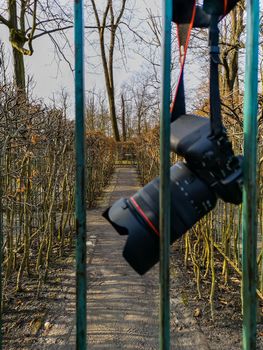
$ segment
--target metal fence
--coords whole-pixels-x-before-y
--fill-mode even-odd
[[[245,120],[244,133],[245,138],[244,143],[244,191],[242,228],[243,234],[243,310],[244,317],[243,326],[243,350],[255,350],[256,334],[256,240],[257,235],[256,169],[257,162],[256,155],[257,115],[257,82],[259,15],[259,0],[250,0],[247,4],[247,44],[245,94],[244,119]],[[170,222],[169,215],[170,211],[169,194],[169,169],[170,165],[169,150],[170,118],[169,110],[170,106],[170,75],[171,39],[172,0],[163,1],[163,68],[162,91],[161,126],[160,136],[161,140],[160,151],[161,167],[160,176],[161,180],[160,193],[160,230],[161,234],[160,277],[160,349],[170,349],[169,294],[169,228]],[[79,257],[83,257],[82,264],[78,265],[77,276],[78,280],[77,287],[78,305],[82,308],[78,308],[77,321],[78,328],[77,335],[77,350],[86,349],[86,339],[83,333],[86,329],[85,302],[84,289],[86,285],[83,275],[85,267],[85,248],[83,244],[78,245]],[[83,24],[80,14],[82,10],[82,1],[75,1],[76,13],[76,53],[81,56],[80,48]],[[84,224],[79,229],[78,238],[81,243],[85,239]],[[81,75],[76,87],[76,95],[83,95],[83,89],[80,85]],[[79,141],[81,145],[81,126],[77,124],[76,131],[79,136]],[[77,120],[81,121],[83,112],[78,109]],[[79,177],[79,190],[83,185],[83,178]],[[85,209],[82,204],[82,216],[85,216]],[[80,61],[84,58],[78,55],[76,59]],[[81,193],[79,193],[76,202],[80,201]],[[81,212],[77,212],[77,221],[81,215]],[[79,103],[78,108],[82,107],[83,103]],[[82,73],[77,71],[78,66],[76,70],[76,75]],[[81,285],[84,290],[78,290]],[[79,151],[77,148],[77,156]]]
[[[256,350],[256,287],[257,263],[256,259],[257,239],[257,215],[256,184],[257,150],[256,144],[257,128],[257,76],[258,54],[259,14],[259,0],[249,0],[247,4],[247,44],[245,90],[244,123],[244,190],[242,228],[243,264],[242,274],[243,278],[243,350]],[[85,138],[84,107],[84,41],[83,0],[75,0],[75,69],[76,123],[75,131],[76,135],[76,228],[77,232],[76,257],[76,323],[77,327],[76,340],[76,350],[83,350],[87,348],[87,315],[86,292],[87,287],[86,274],[86,199]],[[160,139],[161,139],[160,154],[161,161],[160,212],[161,249],[160,260],[160,349],[170,349],[169,292],[169,228],[170,222],[169,215],[170,211],[169,194],[169,171],[170,165],[169,150],[170,116],[169,110],[170,104],[170,95],[169,91],[170,81],[171,35],[172,0],[165,0],[163,4],[163,68],[162,91],[161,126]],[[2,222],[0,223],[1,240],[3,236]]]
[[[256,175],[257,157],[256,139],[257,131],[257,83],[259,16],[259,0],[249,0],[247,4],[247,44],[245,88],[244,125],[244,190],[242,227],[243,239],[243,269],[242,273],[243,277],[243,350],[256,350],[256,272],[257,224]],[[160,349],[170,349],[169,273],[169,252],[170,214],[169,189],[170,147],[169,143],[170,135],[170,78],[171,42],[172,0],[165,0],[163,4],[163,26],[162,91],[160,146],[160,284]],[[75,0],[76,82],[76,143],[77,173],[76,213],[77,227],[77,350],[86,350],[86,281],[85,277],[86,263],[86,249],[85,245],[86,235],[86,212],[84,196],[85,191],[84,140],[83,134],[84,122],[83,118],[84,114],[83,53],[83,4],[81,0]]]

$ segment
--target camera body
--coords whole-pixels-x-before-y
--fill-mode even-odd
[[[178,31],[179,45],[185,47],[181,56],[181,71],[174,101],[171,110],[171,150],[184,158],[184,162],[178,162],[170,168],[170,198],[171,202],[170,225],[170,244],[187,232],[196,223],[216,206],[218,198],[229,203],[238,204],[242,203],[242,169],[243,157],[235,155],[221,119],[221,113],[218,68],[219,62],[219,35],[218,22],[234,7],[238,0],[228,0],[227,2],[211,0],[205,0],[202,6],[197,6],[194,0],[173,0],[173,21],[178,24]],[[159,205],[160,179],[157,177],[129,198],[121,198],[105,211],[103,215],[121,235],[128,235],[123,252],[123,256],[136,272],[143,274],[159,261],[159,222],[160,218]],[[185,59],[191,27],[209,28],[210,64],[210,119],[198,116],[186,114],[186,110],[183,75]]]
[[[171,150],[185,158],[187,165],[194,173],[208,184],[223,201],[239,205],[242,201],[242,169],[243,157],[234,155],[231,143],[228,138],[224,128],[221,134],[217,137],[211,134],[211,128],[210,119],[193,115],[184,115],[175,120],[171,125]]]
[[[219,197],[229,203],[239,204],[242,200],[242,157],[235,156],[230,143],[224,130],[220,136],[216,137],[212,135],[209,119],[192,115],[182,115],[171,124],[171,150],[185,158],[185,162],[178,162],[170,168],[171,226],[170,237],[172,243],[186,232],[197,222],[214,208]],[[128,235],[123,252],[123,256],[136,272],[143,274],[159,261],[159,201],[160,179],[157,177],[129,198],[121,198],[105,211],[103,215],[121,235]]]

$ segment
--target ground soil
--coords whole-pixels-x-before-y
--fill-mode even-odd
[[[88,212],[88,267],[87,271],[88,283],[87,305],[88,321],[88,348],[101,350],[106,349],[137,349],[158,350],[158,320],[159,298],[158,265],[143,277],[137,275],[126,263],[122,256],[122,250],[126,237],[120,237],[101,216],[102,211],[119,197],[132,195],[139,187],[135,168],[118,168],[111,182],[97,208]],[[68,250],[63,258],[54,259],[47,283],[43,285],[40,295],[36,298],[37,281],[31,280],[24,285],[24,291],[18,294],[10,293],[4,309],[3,334],[4,332],[3,350],[48,349],[68,350],[75,349],[75,279],[74,250]],[[201,281],[202,299],[197,298],[195,280],[191,269],[185,269],[181,247],[182,242],[178,242],[172,251],[171,262],[171,349],[182,350],[206,350],[223,349],[232,350],[241,349],[241,331],[242,325],[240,299],[240,284],[234,273],[228,286],[225,286],[218,273],[215,300],[215,318],[211,319],[209,299],[209,281]],[[259,310],[258,339],[258,349],[263,350],[263,329],[260,304]]]
[[[209,279],[201,279],[201,298],[199,298],[197,291],[195,276],[190,262],[188,268],[185,267],[183,253],[181,247],[184,243],[179,241],[174,245],[171,259],[172,263],[171,266],[172,294],[176,292],[180,294],[184,304],[185,304],[195,318],[200,328],[205,335],[209,345],[209,349],[214,350],[224,349],[231,350],[242,349],[242,326],[241,303],[241,286],[240,279],[236,272],[230,268],[228,283],[226,285],[222,275],[222,258],[219,254],[215,257],[216,275],[216,287],[214,299],[214,315],[212,319],[211,305],[209,301],[211,283]],[[259,300],[258,311],[257,340],[257,350],[263,350],[263,303]]]

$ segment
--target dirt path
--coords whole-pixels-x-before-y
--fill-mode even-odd
[[[88,212],[88,292],[87,296],[88,300],[87,308],[88,316],[88,348],[101,350],[106,349],[135,349],[155,350],[159,348],[158,342],[159,276],[158,265],[143,277],[136,274],[127,264],[122,256],[122,249],[126,238],[119,236],[101,216],[102,211],[110,203],[122,197],[131,196],[138,188],[138,180],[135,168],[118,168],[99,208]],[[4,349],[44,349],[71,350],[75,349],[75,278],[74,261],[73,257],[67,260],[56,275],[57,285],[54,284],[54,292],[41,316],[41,321],[34,321],[35,317],[27,321],[28,333],[22,340],[20,335],[14,340],[15,331],[10,331],[6,339]],[[185,306],[180,296],[176,294],[176,279],[172,282],[171,314],[171,349],[182,350],[193,350],[197,347],[201,350],[209,349],[205,338],[194,319]],[[42,294],[42,303],[50,294],[50,285]],[[34,335],[31,334],[35,322],[39,325]],[[23,313],[26,315],[26,308]]]
[[[122,256],[122,249],[126,238],[120,236],[103,220],[100,225],[100,232],[97,232],[97,240],[92,260],[89,269],[89,280],[88,303],[89,314],[88,321],[89,325],[88,330],[88,339],[91,349],[157,349],[158,329],[158,307],[156,298],[158,290],[158,285],[155,274],[159,272],[155,269],[145,277],[138,276],[126,263]],[[126,168],[121,169],[117,169],[116,178],[116,186],[110,197],[110,203],[124,196],[131,196],[138,188],[137,176],[134,169]]]
[[[141,277],[130,268],[122,257],[122,251],[126,238],[118,235],[107,223],[102,220],[99,232],[91,225],[91,230],[98,233],[93,256],[89,269],[89,277],[88,306],[89,313],[88,340],[91,349],[140,349],[155,350],[159,348],[158,342],[159,328],[158,322],[159,300],[159,271],[157,265],[148,273]],[[180,297],[172,297],[172,307],[171,349],[196,349],[196,345],[201,349],[207,349],[206,342],[195,321],[186,310]],[[116,173],[115,188],[110,197],[110,204],[120,198],[132,195],[139,188],[136,170],[129,168],[119,168]],[[180,312],[179,318],[174,315]]]

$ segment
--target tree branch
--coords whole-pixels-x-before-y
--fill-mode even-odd
[[[5,25],[10,29],[12,28],[11,22],[6,19],[1,15],[0,16],[0,22]]]
[[[42,31],[42,33],[37,34],[33,36],[32,40],[36,39],[43,36],[43,35],[47,35],[51,34],[55,32],[62,31],[73,28],[73,25],[69,25],[71,26],[67,26],[62,28],[57,28],[49,30],[41,29],[37,28],[38,31]]]

